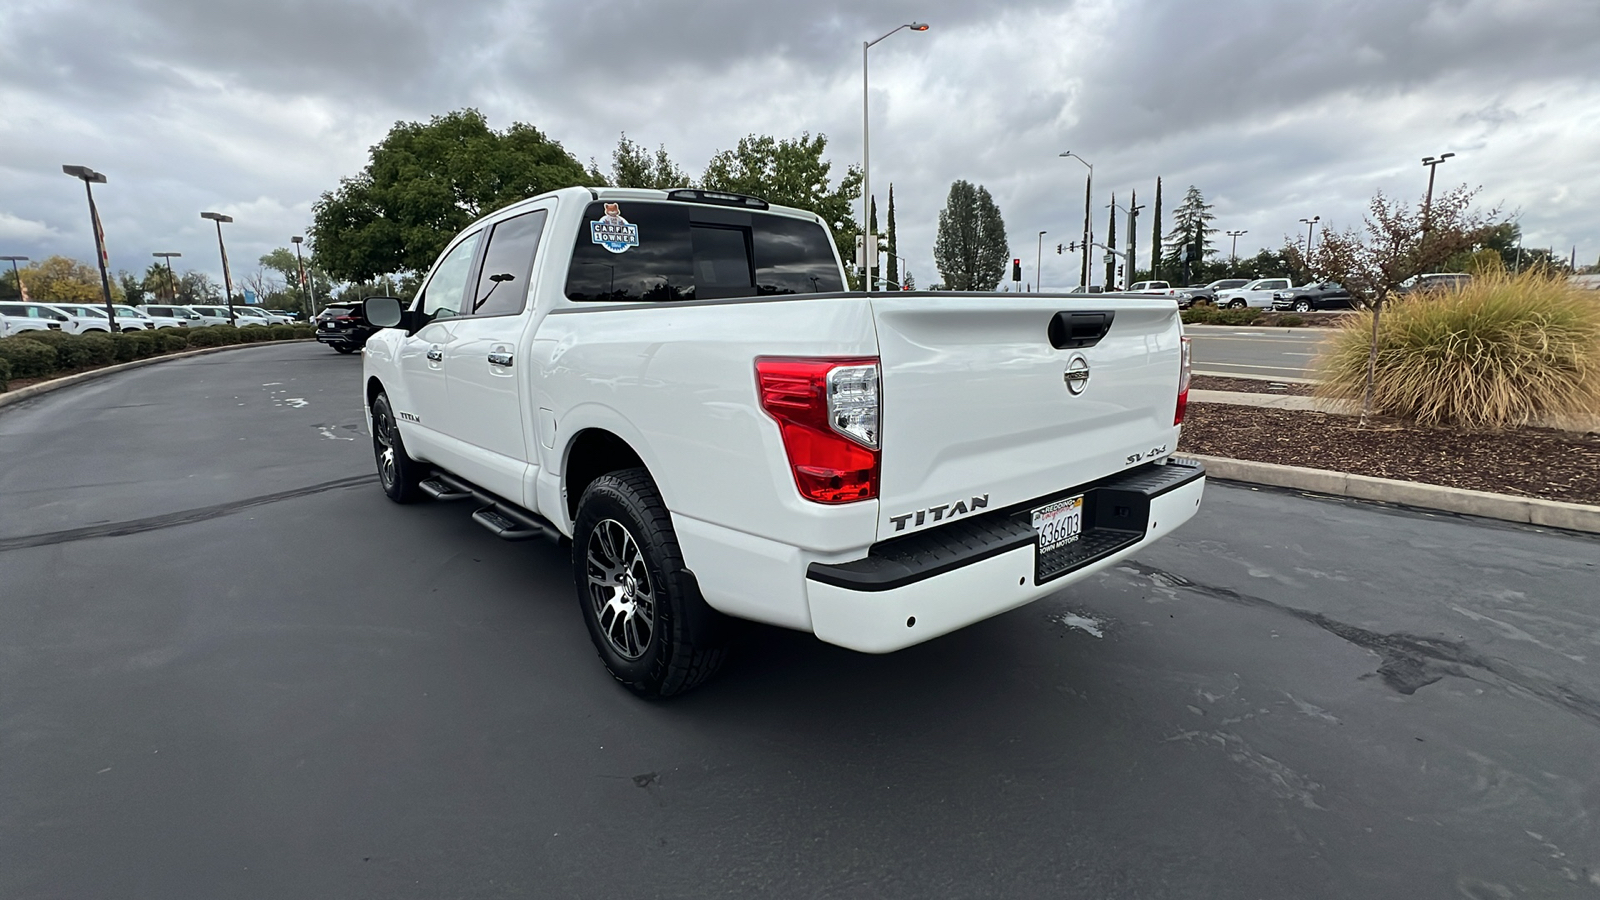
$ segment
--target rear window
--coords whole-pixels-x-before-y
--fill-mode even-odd
[[[575,244],[566,289],[568,298],[582,302],[667,301],[842,291],[844,287],[827,233],[820,224],[782,216],[673,203],[623,201],[590,203]]]

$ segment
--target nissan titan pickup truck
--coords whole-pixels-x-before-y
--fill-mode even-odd
[[[371,297],[360,312],[377,329],[363,348],[364,397],[381,486],[392,501],[470,501],[472,519],[503,539],[569,541],[577,598],[598,654],[615,678],[644,698],[662,698],[689,690],[717,670],[741,619],[805,631],[827,642],[871,654],[895,651],[1029,603],[1113,565],[1195,515],[1206,482],[1200,465],[1174,458],[1188,397],[1190,353],[1173,299],[1161,296],[850,291],[830,230],[817,215],[745,196],[706,191],[569,188],[510,205],[469,226],[447,245],[411,302]]]

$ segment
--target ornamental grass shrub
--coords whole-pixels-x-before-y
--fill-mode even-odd
[[[1379,318],[1378,353],[1373,384],[1373,411],[1429,425],[1495,429],[1524,424],[1538,416],[1600,412],[1600,301],[1538,272],[1519,276],[1488,275],[1457,291],[1390,300]],[[1360,401],[1365,393],[1372,325],[1371,311],[1350,316],[1337,330],[1316,365],[1324,381],[1317,392],[1325,397]]]

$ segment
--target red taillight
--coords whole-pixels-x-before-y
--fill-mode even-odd
[[[1174,420],[1174,425],[1181,425],[1185,417],[1191,378],[1192,357],[1191,338],[1187,336],[1181,336],[1181,357],[1179,387]]]
[[[878,358],[817,359],[768,357],[755,360],[761,407],[778,422],[797,488],[804,499],[833,504],[872,499],[877,496],[880,455],[878,436]]]
[[[335,322],[346,323],[352,323],[356,321],[355,316],[341,316],[333,318]]]

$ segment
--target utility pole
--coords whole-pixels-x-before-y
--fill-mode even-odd
[[[1042,230],[1038,232],[1038,239],[1036,251],[1036,259],[1035,286],[1036,292],[1042,292],[1042,238],[1048,233]]]
[[[865,233],[863,245],[863,256],[865,289],[868,294],[873,293],[872,274],[872,264],[877,254],[875,237],[870,221],[872,210],[872,199],[870,185],[868,99],[869,95],[868,52],[873,45],[904,29],[920,32],[928,31],[929,25],[919,22],[912,22],[899,26],[871,41],[864,41],[862,53],[863,65],[863,100],[862,107],[863,129],[862,162],[863,218],[862,227]]]
[[[1086,166],[1088,170],[1086,181],[1084,211],[1081,268],[1081,290],[1088,291],[1090,277],[1091,227],[1091,208],[1093,166],[1081,157],[1069,150],[1058,155],[1065,158],[1073,158]]]

